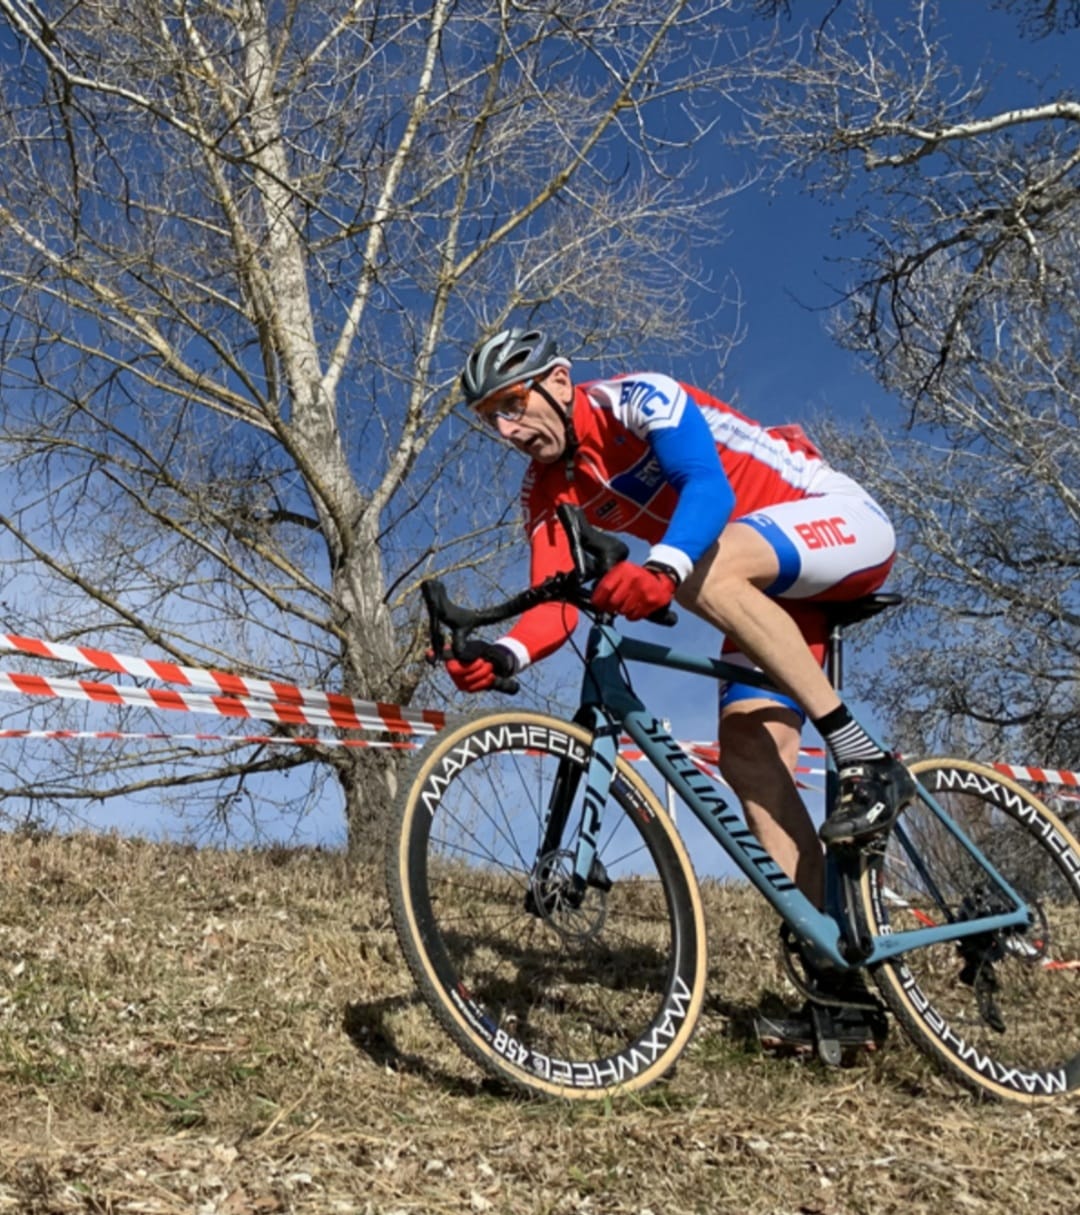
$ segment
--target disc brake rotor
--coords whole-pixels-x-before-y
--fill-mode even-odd
[[[578,941],[588,940],[598,936],[605,922],[607,913],[607,891],[592,883],[582,886],[574,879],[574,854],[566,850],[560,850],[541,857],[531,876],[527,904],[530,910],[544,920],[564,939]]]

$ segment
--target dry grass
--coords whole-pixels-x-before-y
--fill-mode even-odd
[[[745,889],[715,888],[707,892],[714,958],[710,1000],[700,1032],[671,1083],[611,1106],[587,1108],[519,1101],[487,1085],[435,1029],[400,960],[378,877],[348,874],[338,856],[309,852],[206,852],[115,838],[0,838],[0,1212],[192,1212],[201,1215],[376,1212],[634,1213],[722,1212],[825,1215],[950,1212],[1075,1212],[1080,1178],[1080,1124],[1075,1106],[1036,1113],[977,1105],[934,1075],[899,1038],[862,1066],[828,1073],[811,1064],[763,1057],[747,1039],[749,1016],[760,1000],[790,999],[775,962],[774,930]]]

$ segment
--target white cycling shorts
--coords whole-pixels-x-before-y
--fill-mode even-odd
[[[772,547],[779,561],[779,575],[764,592],[782,604],[793,615],[817,660],[824,661],[828,627],[826,611],[817,604],[860,598],[880,588],[893,564],[896,544],[895,532],[883,510],[855,481],[843,474],[827,468],[811,496],[761,509],[734,521],[754,528]],[[794,702],[779,693],[767,693],[748,684],[727,683],[721,686],[721,709],[736,700],[768,698],[802,712]],[[724,643],[724,659],[750,668],[754,665],[729,642]]]

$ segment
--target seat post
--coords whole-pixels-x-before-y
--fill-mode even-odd
[[[843,646],[845,630],[849,625],[872,618],[888,608],[899,606],[903,601],[900,594],[877,592],[857,599],[825,603],[828,630],[825,659],[825,672],[833,686],[840,692],[843,682]]]

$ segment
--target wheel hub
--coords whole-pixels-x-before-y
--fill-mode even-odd
[[[564,939],[578,941],[594,939],[600,933],[607,916],[606,891],[592,882],[581,884],[574,874],[574,854],[566,849],[542,855],[533,871],[526,900],[527,909],[544,920]]]

